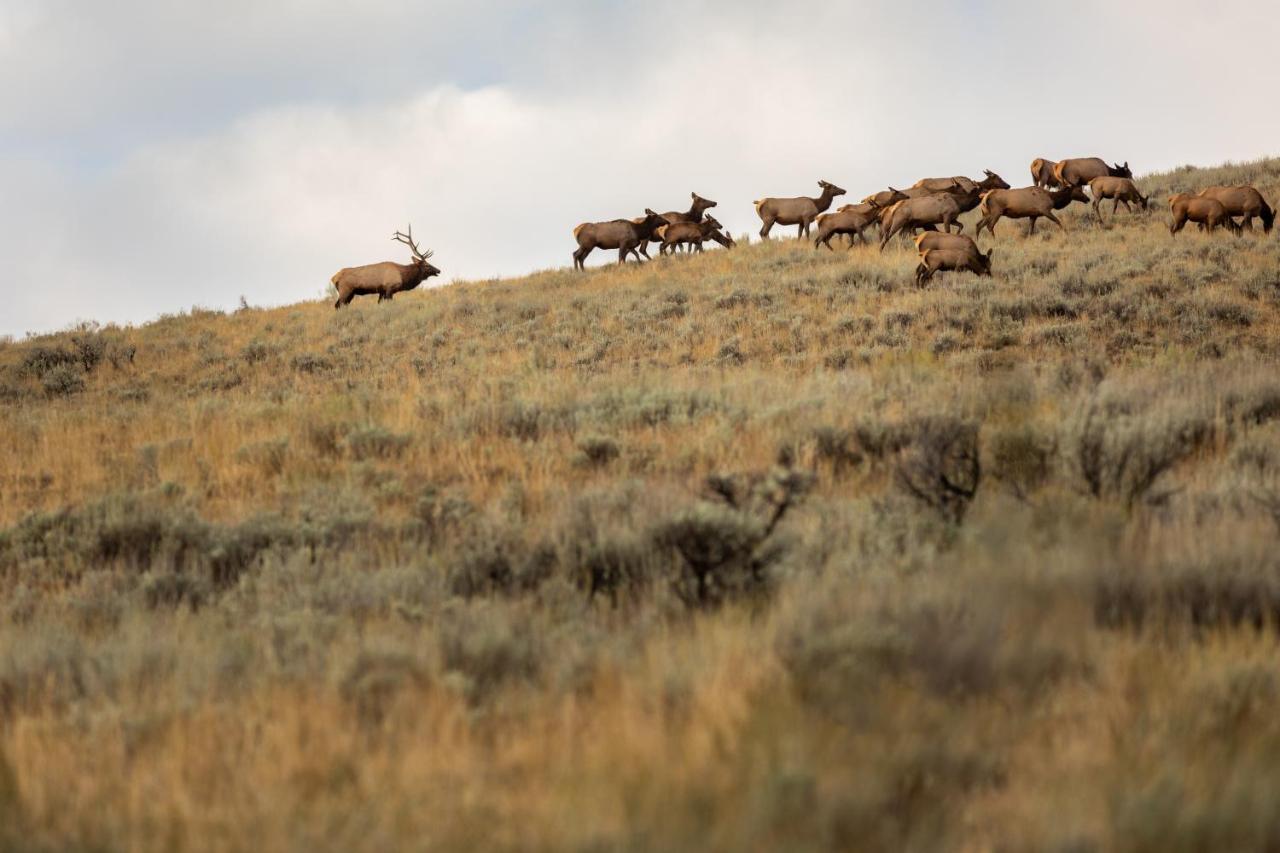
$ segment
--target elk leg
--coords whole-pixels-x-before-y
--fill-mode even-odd
[[[760,232],[761,239],[768,239],[770,232],[775,220],[771,218],[767,218],[763,220],[764,224]]]
[[[703,253],[704,251],[703,245],[703,241],[700,239],[694,242],[696,249],[697,253]]]
[[[1035,228],[1038,217],[1032,216],[1034,217],[1030,217],[1029,224],[1029,228],[1027,234],[1028,237],[1033,236],[1035,232]]]
[[[1254,230],[1252,224],[1253,215],[1249,214],[1242,217],[1241,226],[1240,226],[1242,230],[1247,230],[1251,232]]]
[[[1050,221],[1057,225],[1061,230],[1065,231],[1065,227],[1061,221],[1057,217],[1053,212],[1049,212],[1046,216]]]
[[[1121,198],[1117,197],[1113,200],[1113,218],[1117,215],[1119,206],[1121,202]],[[1126,208],[1128,211],[1128,207],[1126,203]]]

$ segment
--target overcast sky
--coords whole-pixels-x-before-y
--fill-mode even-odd
[[[1267,0],[1136,0],[1055,4],[1010,0],[793,3],[721,2],[511,2],[279,0],[0,0],[0,252],[9,271],[0,335],[52,330],[82,319],[134,323],[193,306],[272,305],[319,297],[337,268],[403,256],[389,234],[411,221],[448,279],[505,276],[569,263],[576,223],[685,207],[691,189],[721,202],[715,215],[736,233],[759,230],[750,201],[763,195],[816,195],[819,177],[837,182],[855,196],[927,176],[998,172],[1016,186],[1028,184],[1031,158],[1097,155],[1131,163],[1137,172],[1280,153],[1280,13]]]

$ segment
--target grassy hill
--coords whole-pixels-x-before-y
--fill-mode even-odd
[[[1280,200],[1280,160],[1146,177],[1154,210],[1096,224],[1081,205],[1028,240],[1019,222],[1000,225],[992,279],[950,275],[916,288],[913,249],[821,251],[789,239],[632,266],[449,286],[335,312],[327,302],[168,317],[139,328],[90,328],[0,345],[0,845],[20,849],[323,848],[1073,850],[1268,849],[1280,833],[1273,802],[1280,783],[1280,678],[1275,631],[1280,599],[1280,239],[1167,232],[1170,192],[1246,180]]]

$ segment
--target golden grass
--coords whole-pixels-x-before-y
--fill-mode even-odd
[[[1063,232],[1020,237],[1020,223],[1000,226],[993,279],[948,275],[917,289],[909,249],[826,251],[784,240],[645,264],[445,287],[334,312],[327,301],[226,315],[201,310],[135,328],[86,329],[0,345],[0,847],[20,849],[1049,849],[1074,850],[1269,849],[1276,836],[1279,565],[1271,554],[1280,506],[1280,245],[1274,236],[1169,235],[1161,208],[1099,228],[1077,207]],[[812,473],[808,496],[747,550],[763,578],[702,607],[688,599],[682,542],[729,550],[758,529],[752,511],[719,506],[704,486],[710,475]],[[911,472],[955,474],[951,455],[930,456],[930,436],[961,438],[975,424],[981,484],[954,515],[903,487]],[[1157,175],[1139,183],[1162,198],[1176,188],[1248,179],[1276,198],[1280,162]],[[89,371],[58,354],[100,356]]]

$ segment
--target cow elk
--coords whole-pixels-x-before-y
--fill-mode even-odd
[[[691,192],[692,204],[688,211],[670,211],[660,214],[667,223],[690,222],[697,223],[701,222],[707,210],[717,206],[717,202],[702,197],[695,192]],[[648,259],[647,242],[661,242],[656,232],[651,238],[639,247],[639,251]]]
[[[356,295],[378,295],[378,301],[391,300],[396,293],[412,290],[431,277],[440,275],[441,271],[428,261],[434,255],[431,250],[421,251],[412,236],[411,224],[407,234],[396,231],[392,239],[409,246],[413,260],[409,265],[389,261],[340,270],[330,279],[337,292],[337,299],[334,305],[335,310],[348,305]]]
[[[1132,212],[1131,203],[1139,205],[1143,210],[1149,209],[1149,198],[1142,196],[1131,178],[1103,176],[1092,179],[1089,183],[1090,190],[1093,197],[1092,206],[1096,218],[1102,223],[1101,202],[1106,199],[1113,199],[1113,217],[1117,215],[1119,205],[1124,204],[1127,212]]]
[[[1269,233],[1273,228],[1275,217],[1274,211],[1257,190],[1250,186],[1214,186],[1201,191],[1200,197],[1214,199],[1222,203],[1229,217],[1242,217],[1243,230],[1253,231],[1253,217],[1260,217],[1265,232]]]
[[[753,202],[757,213],[763,223],[760,235],[763,239],[768,239],[770,231],[775,224],[798,226],[798,237],[807,237],[812,223],[818,215],[828,210],[835,197],[846,194],[845,190],[823,180],[818,182],[823,194],[816,198],[805,197],[787,198],[765,198]]]
[[[714,217],[706,215],[701,222],[682,222],[670,223],[660,226],[656,233],[661,239],[660,253],[664,255],[674,252],[676,246],[681,245],[691,246],[696,252],[703,252],[703,241],[710,239],[721,230],[722,226]]]
[[[1229,216],[1224,205],[1216,199],[1194,196],[1188,193],[1180,193],[1170,197],[1170,205],[1173,216],[1173,222],[1170,227],[1171,234],[1176,234],[1183,229],[1188,221],[1195,222],[1205,226],[1210,233],[1220,225],[1224,225],[1230,230],[1238,232],[1239,228]]]
[[[1132,178],[1133,174],[1127,161],[1124,165],[1109,165],[1100,158],[1074,158],[1061,161],[1054,166],[1053,173],[1056,180],[1063,186],[1081,186],[1089,183],[1093,178],[1110,176],[1115,177]]]
[[[646,208],[644,218],[637,221],[622,219],[603,222],[581,224],[572,231],[579,248],[573,252],[574,265],[576,269],[585,269],[585,260],[594,249],[619,250],[618,264],[624,264],[629,253],[636,253],[639,247],[650,240],[655,230],[666,223],[661,215]]]
[[[984,170],[984,180],[976,182],[964,176],[956,176],[948,178],[928,178],[917,181],[911,189],[922,189],[931,192],[970,192],[975,186],[983,191],[998,189],[1008,189],[1009,185],[997,174],[989,170]]]
[[[991,276],[991,262],[994,250],[989,250],[986,254],[976,253],[966,249],[955,249],[939,248],[926,251],[916,269],[916,280],[918,284],[923,284],[931,279],[939,271],[971,271],[980,276]]]
[[[1031,162],[1031,173],[1033,180],[1033,186],[1046,189],[1062,187],[1062,183],[1054,174],[1054,169],[1058,163],[1042,158],[1037,158]]]
[[[893,236],[904,231],[912,233],[918,228],[932,229],[941,224],[949,234],[953,224],[962,232],[965,225],[957,220],[960,215],[971,210],[979,204],[984,191],[976,186],[967,192],[943,192],[910,199],[896,204],[881,220],[881,235],[880,250],[882,251]]]
[[[1033,235],[1038,218],[1045,218],[1066,230],[1054,211],[1065,209],[1073,201],[1089,202],[1089,198],[1080,187],[1063,188],[1051,191],[1036,187],[1029,187],[1019,189],[995,190],[985,194],[980,205],[982,217],[977,226],[976,233],[980,234],[984,227],[995,237],[994,228],[1001,218],[1030,219],[1028,235]]]
[[[909,196],[902,192],[891,187],[886,190],[881,191],[868,196],[861,201],[862,204],[870,204],[881,209],[886,209],[899,201],[906,200]]]
[[[981,254],[976,242],[969,236],[958,234],[949,234],[941,232],[925,232],[916,238],[915,243],[917,250],[922,257],[929,251],[935,249],[944,249],[966,251],[976,254]]]
[[[848,205],[833,213],[820,215],[817,220],[818,234],[814,242],[815,248],[824,246],[833,251],[830,240],[837,235],[849,236],[851,245],[855,237],[861,242],[867,242],[862,232],[878,222],[878,208],[868,202],[857,205]]]

